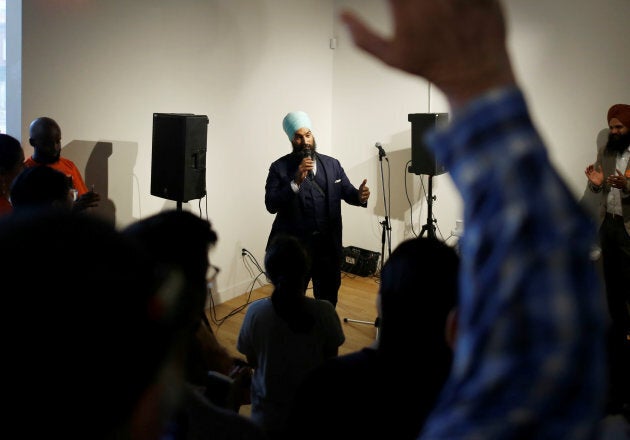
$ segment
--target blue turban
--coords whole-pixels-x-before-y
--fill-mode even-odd
[[[296,131],[302,128],[308,128],[310,131],[312,128],[311,121],[309,117],[305,112],[301,111],[289,112],[284,118],[282,125],[285,132],[291,141],[293,140]]]

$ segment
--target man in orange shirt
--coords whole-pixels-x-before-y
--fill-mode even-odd
[[[96,193],[88,189],[79,170],[74,163],[70,160],[61,156],[61,130],[56,121],[48,117],[39,117],[32,121],[29,128],[29,141],[34,149],[33,155],[25,160],[25,166],[28,167],[42,165],[48,166],[64,173],[70,179],[72,187],[78,192],[74,204],[74,210],[80,210],[97,206],[100,200],[100,196]]]

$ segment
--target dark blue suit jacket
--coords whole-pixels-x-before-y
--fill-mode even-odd
[[[266,209],[272,214],[276,214],[268,240],[268,245],[277,233],[287,233],[302,238],[313,232],[304,227],[309,223],[305,218],[303,185],[312,185],[312,182],[306,178],[297,194],[291,189],[291,182],[294,178],[301,159],[292,154],[288,154],[271,163],[265,186],[265,201]],[[323,167],[326,175],[326,187],[323,188],[327,195],[328,205],[329,231],[338,250],[340,256],[342,252],[342,232],[341,199],[351,205],[367,207],[367,203],[360,204],[358,189],[352,185],[338,160],[329,156],[317,153],[318,167]]]

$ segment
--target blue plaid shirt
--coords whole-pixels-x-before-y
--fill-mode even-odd
[[[575,440],[595,438],[599,421],[603,415],[606,384],[604,340],[606,312],[602,287],[589,252],[596,239],[596,227],[574,198],[551,164],[543,143],[532,123],[522,92],[514,87],[491,91],[453,116],[451,124],[428,133],[427,140],[438,159],[445,165],[464,200],[465,233],[459,242],[461,257],[459,333],[452,372],[437,406],[421,434],[420,439],[532,439]]]

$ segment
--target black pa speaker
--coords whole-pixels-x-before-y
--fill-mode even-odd
[[[205,182],[206,170],[207,130],[209,120],[207,116],[181,113],[153,113],[152,151],[151,178],[151,195],[180,202],[186,202],[192,199],[200,199],[206,195],[206,186]]]
[[[423,139],[426,131],[439,125],[448,122],[448,113],[417,113],[415,114],[408,114],[408,120],[412,125],[411,135],[412,145],[412,162],[408,171],[418,175],[441,175],[447,171],[442,164],[437,161],[433,154],[427,147]]]

